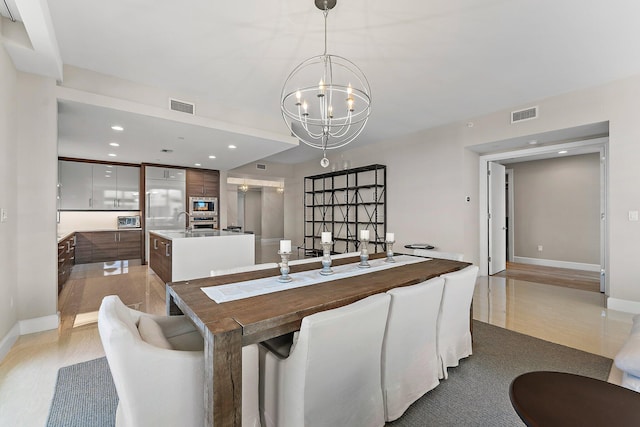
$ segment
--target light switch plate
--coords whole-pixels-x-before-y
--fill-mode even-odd
[[[638,211],[629,211],[628,216],[629,217],[629,221],[638,221],[639,219],[639,215]]]
[[[1,208],[0,211],[0,222],[2,222],[3,223],[7,221],[7,211],[5,208]]]

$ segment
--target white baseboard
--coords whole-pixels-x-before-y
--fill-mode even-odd
[[[0,361],[2,361],[18,338],[20,334],[20,330],[19,323],[16,323],[6,335],[2,339],[0,342]]]
[[[608,297],[607,300],[607,308],[613,310],[636,314],[640,312],[640,302],[620,299],[616,298]]]
[[[19,321],[19,327],[20,335],[24,335],[58,328],[59,324],[59,313],[55,313],[57,314],[47,316]]]
[[[537,258],[521,257],[514,257],[514,262],[517,263],[545,266],[552,267],[563,268],[581,270],[585,271],[600,272],[601,268],[599,264],[593,264],[573,262],[562,261],[542,259]]]

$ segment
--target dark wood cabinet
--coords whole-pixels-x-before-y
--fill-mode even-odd
[[[149,266],[161,279],[165,283],[172,281],[172,241],[159,236],[153,233],[149,233]]]
[[[119,230],[117,231],[107,231],[85,232],[77,233],[77,250],[76,263],[106,262],[118,260],[137,259],[141,258],[141,240],[142,232],[139,230]]]
[[[92,244],[91,248],[92,252],[91,258],[91,262],[113,261],[118,259],[118,242],[119,232],[105,231],[103,232],[94,232],[90,233],[90,239]]]
[[[141,231],[130,231],[126,232],[119,232],[118,243],[118,259],[136,259],[140,258],[141,254]]]
[[[186,175],[186,186],[187,198],[196,196],[215,197],[219,197],[220,189],[220,173],[216,170],[208,170],[188,169]]]
[[[73,234],[58,243],[58,294],[62,291],[64,285],[70,276],[72,269],[75,264],[76,242],[75,234]]]

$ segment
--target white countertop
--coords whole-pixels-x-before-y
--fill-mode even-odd
[[[223,236],[241,236],[245,235],[245,233],[208,229],[196,229],[191,231],[183,230],[149,230],[149,232],[170,240],[188,238],[218,237]]]

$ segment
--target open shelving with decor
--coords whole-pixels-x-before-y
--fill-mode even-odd
[[[304,184],[304,243],[305,255],[315,256],[322,254],[321,235],[322,231],[331,231],[334,243],[332,252],[339,253],[351,252],[360,250],[359,231],[365,229],[369,230],[370,238],[368,250],[372,253],[384,252],[384,239],[386,231],[386,165],[372,165],[305,177]]]

